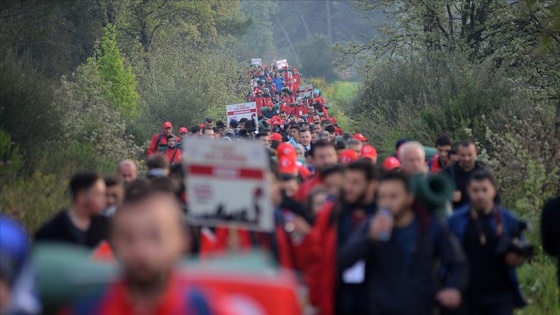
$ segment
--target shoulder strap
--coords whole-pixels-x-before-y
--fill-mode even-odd
[[[189,288],[186,293],[187,293],[186,302],[186,314],[207,315],[211,315],[212,313],[210,307],[206,298],[203,293],[195,289]]]
[[[163,135],[164,134],[160,133],[159,132],[158,137],[156,144],[156,149],[158,148],[163,136]]]
[[[170,164],[172,165],[174,164],[174,160],[178,150],[180,149],[176,147],[175,146],[175,150],[170,160]]]

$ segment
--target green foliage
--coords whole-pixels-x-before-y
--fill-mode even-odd
[[[115,26],[108,24],[104,29],[104,33],[101,41],[101,45],[97,53],[97,62],[102,82],[106,85],[106,92],[108,100],[112,103],[113,107],[125,116],[135,118],[138,114],[138,101],[141,97],[136,90],[137,84],[135,76],[130,67],[125,68],[124,63],[117,46]]]
[[[21,155],[19,151],[19,147],[12,142],[9,134],[0,129],[0,181],[5,178],[10,179],[14,177],[18,172],[21,168],[23,163]]]
[[[296,49],[298,53],[301,65],[301,70],[307,77],[318,77],[323,78],[330,83],[338,77],[334,71],[334,57],[332,49],[325,36],[317,35],[315,36],[311,36],[297,45]]]
[[[68,204],[68,198],[65,193],[67,185],[65,181],[60,181],[56,175],[46,175],[36,171],[31,177],[25,178],[22,177],[7,183],[0,183],[0,212],[5,213],[24,223],[28,231],[33,232],[50,217]]]
[[[172,121],[175,127],[184,126],[190,126],[201,123],[207,117],[212,117],[216,119],[225,119],[225,105],[244,101],[242,97],[248,81],[242,76],[243,68],[232,55],[210,50],[187,53],[172,47],[155,50],[147,56],[149,65],[146,73],[140,76],[140,91],[146,104],[136,124],[143,127],[138,135],[139,139],[147,139],[154,133],[159,131],[162,122],[167,120]]]
[[[241,2],[241,9],[245,16],[250,19],[251,25],[245,35],[241,37],[240,41],[237,46],[238,52],[241,58],[245,60],[261,57],[264,60],[271,60],[276,50],[274,41],[274,37],[272,17],[278,8],[278,4],[270,0],[255,1],[245,0]]]

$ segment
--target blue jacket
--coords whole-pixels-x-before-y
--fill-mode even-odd
[[[471,205],[468,204],[456,210],[452,216],[448,220],[448,227],[457,237],[460,243],[464,246],[464,238],[466,229],[471,218],[470,213]],[[509,267],[508,272],[511,284],[511,288],[514,300],[515,307],[522,307],[527,306],[521,290],[515,267]],[[505,234],[510,234],[514,227],[517,223],[518,219],[513,213],[501,206],[499,208],[503,219],[504,231]],[[491,227],[495,232],[496,224],[493,219],[491,222]]]

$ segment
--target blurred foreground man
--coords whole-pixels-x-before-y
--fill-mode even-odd
[[[119,175],[125,185],[128,185],[133,182],[138,178],[138,170],[135,162],[131,160],[124,160],[120,162],[119,163],[117,169]]]
[[[174,270],[182,255],[187,244],[187,238],[183,224],[181,209],[172,191],[162,185],[158,185],[145,180],[133,184],[128,190],[124,203],[116,212],[112,220],[110,243],[122,266],[122,279],[109,286],[105,292],[83,300],[66,310],[62,314],[128,314],[132,315],[139,314],[172,315],[179,314],[211,314],[210,308],[203,294],[188,285],[178,277]]]
[[[399,148],[399,154],[401,166],[403,171],[406,175],[410,176],[418,174],[424,174],[428,172],[428,169],[425,163],[425,151],[423,145],[418,142],[407,142]]]
[[[69,186],[72,199],[69,209],[60,211],[57,215],[50,219],[39,229],[35,235],[35,242],[43,241],[60,242],[91,248],[95,247],[100,242],[106,238],[107,218],[101,215],[102,210],[106,209],[106,186],[103,178],[98,173],[78,173],[71,178]]]
[[[552,256],[555,256],[557,260],[557,268],[558,284],[560,287],[560,196],[547,202],[543,208],[541,220],[541,237],[544,251]],[[557,300],[560,302],[560,293]]]
[[[414,195],[410,190],[407,177],[401,173],[389,172],[381,179],[377,192],[377,213],[371,219],[341,251],[338,257],[338,268],[343,271],[343,277],[355,280],[365,278],[368,313],[378,315],[421,315],[432,314],[438,306],[451,309],[459,307],[462,299],[461,292],[465,288],[467,277],[467,263],[457,241],[444,225],[433,219],[426,210],[414,205]],[[442,266],[446,271],[446,277],[438,280],[433,271]]]

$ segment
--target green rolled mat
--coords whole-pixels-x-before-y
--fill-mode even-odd
[[[432,159],[434,155],[438,154],[437,153],[437,149],[432,147],[424,146],[425,153],[425,157],[426,161],[428,161]]]
[[[55,314],[59,308],[76,298],[95,291],[103,287],[116,277],[117,271],[117,265],[104,262],[96,262],[91,259],[92,252],[86,249],[66,245],[45,243],[34,245],[33,254],[33,259],[37,274],[37,283],[39,295],[43,304],[43,314]]]
[[[446,208],[451,200],[455,188],[454,184],[450,178],[443,174],[420,174],[410,178],[410,182],[411,188],[414,193],[416,198],[424,202],[433,215],[440,216],[444,216]]]

